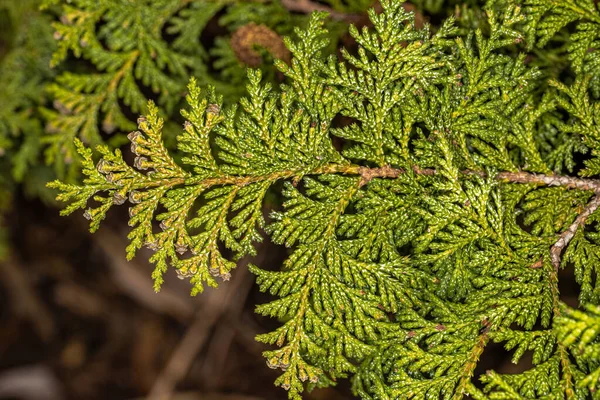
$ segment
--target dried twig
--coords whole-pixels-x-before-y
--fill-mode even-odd
[[[576,233],[579,228],[583,226],[590,215],[600,207],[600,195],[596,195],[587,205],[582,212],[569,227],[569,228],[562,233],[559,238],[551,248],[550,252],[551,256],[551,261],[555,271],[558,271],[561,263],[561,255],[564,249],[569,243]]]
[[[554,317],[558,317],[562,314],[561,307],[558,273],[561,262],[561,254],[579,229],[583,227],[587,219],[600,205],[600,193],[595,189],[596,195],[586,206],[571,225],[559,236],[559,238],[550,249],[551,261],[553,267],[549,272],[549,286],[552,299],[552,305]],[[560,358],[560,362],[562,367],[565,372],[564,381],[566,386],[571,390],[573,385],[573,377],[569,371],[571,362],[569,358],[569,352],[564,343],[558,342],[557,347]]]
[[[524,172],[501,172],[494,176],[494,179],[503,182],[533,184],[547,186],[559,186],[574,189],[585,190],[600,194],[600,180],[580,178],[568,176],[539,174]],[[396,178],[407,171],[403,169],[393,168],[389,166],[377,167],[379,168],[359,167],[346,167],[346,169],[334,170],[327,170],[324,172],[351,174],[357,174],[361,176],[361,186],[376,178]],[[415,166],[412,171],[418,175],[434,176],[439,173],[437,170],[429,168],[422,168]],[[464,170],[460,172],[465,176],[475,175],[484,177],[488,175],[481,171]]]
[[[600,180],[580,178],[567,176],[553,175],[536,174],[524,172],[519,172],[515,173],[511,172],[503,172],[496,175],[495,179],[502,181],[506,181],[514,183],[531,183],[540,185],[555,186],[560,186],[573,189],[588,190],[596,193],[600,193]]]
[[[281,4],[290,11],[292,11],[307,14],[311,13],[315,11],[324,11],[328,12],[332,19],[350,21],[350,22],[363,20],[365,18],[363,16],[356,14],[349,14],[338,12],[329,7],[319,3],[314,2],[310,0],[281,0]]]
[[[175,386],[187,372],[193,361],[205,342],[212,326],[217,320],[216,315],[210,315],[206,318],[201,317],[202,313],[198,313],[192,324],[187,330],[184,336],[171,356],[165,367],[155,382],[147,398],[149,400],[166,400],[171,399]]]

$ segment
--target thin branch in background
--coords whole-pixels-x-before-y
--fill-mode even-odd
[[[117,234],[105,229],[92,236],[93,239],[109,260],[108,264],[114,275],[114,282],[128,295],[144,306],[158,313],[169,315],[182,322],[186,322],[193,318],[194,312],[194,308],[191,303],[167,288],[163,288],[159,294],[154,291],[152,282],[149,278],[145,270],[138,265],[134,260],[128,262],[122,255],[125,254],[125,241],[120,239]],[[118,252],[114,249],[123,249]]]
[[[30,321],[36,332],[42,340],[47,341],[51,339],[55,332],[55,326],[50,312],[40,298],[30,279],[25,272],[27,270],[14,255],[5,261],[0,263],[0,272],[2,275],[2,281],[11,298],[11,303],[16,314]]]
[[[202,309],[197,312],[195,319],[174,351],[163,370],[158,377],[148,396],[148,400],[164,400],[171,399],[174,390],[178,382],[184,378],[197,355],[201,351],[208,339],[210,332],[221,316],[228,314],[233,304],[244,304],[252,282],[252,277],[246,268],[238,267],[236,276],[231,283],[220,288],[207,293]]]
[[[367,15],[339,12],[325,5],[309,0],[281,0],[281,4],[290,11],[309,14],[315,11],[323,11],[328,12],[331,18],[337,20],[342,20],[351,23],[362,25],[369,22]],[[419,30],[423,27],[425,20],[423,15],[413,4],[406,2],[403,6],[407,12],[414,12],[415,16],[415,25]],[[381,6],[378,0],[372,5],[377,11],[381,11]]]
[[[281,4],[290,11],[309,14],[315,11],[323,11],[328,12],[332,19],[341,20],[351,22],[357,22],[365,19],[363,16],[356,14],[348,14],[336,11],[329,7],[319,3],[308,0],[281,0]]]
[[[225,368],[227,357],[234,340],[239,334],[239,329],[234,328],[240,326],[240,321],[246,301],[245,300],[253,284],[253,279],[243,279],[242,285],[236,293],[238,298],[235,302],[231,303],[226,313],[222,315],[208,346],[208,353],[204,360],[202,376],[208,378],[205,383],[206,389],[217,389],[222,382],[222,373]],[[251,339],[255,348],[258,344],[252,337]],[[245,273],[246,277],[249,274]]]

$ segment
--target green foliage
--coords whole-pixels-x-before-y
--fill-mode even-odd
[[[131,129],[135,126],[126,115],[127,111],[134,113],[142,112],[147,101],[145,90],[159,96],[159,104],[172,109],[178,101],[177,93],[183,91],[182,82],[186,80],[194,58],[178,50],[183,47],[177,39],[172,47],[161,38],[167,22],[177,14],[185,2],[167,0],[136,2],[98,1],[82,1],[66,2],[62,7],[61,21],[54,23],[59,46],[52,58],[52,65],[56,65],[65,59],[70,51],[77,58],[85,58],[92,63],[96,71],[80,73],[67,71],[59,76],[49,90],[57,105],[57,111],[48,112],[50,121],[48,142],[50,146],[46,154],[50,162],[62,163],[76,158],[73,138],[78,137],[87,143],[94,145],[104,142],[99,128],[108,133]],[[208,17],[203,21],[195,21],[201,28],[220,7],[209,4],[194,11]],[[172,27],[175,32],[182,27],[181,23]],[[187,49],[192,48],[189,42]]]
[[[555,326],[558,340],[566,347],[578,361],[578,365],[585,375],[578,384],[582,387],[588,387],[593,394],[593,398],[598,398],[597,390],[600,379],[600,306],[587,305],[584,310],[579,310],[565,309],[565,315],[556,319]]]
[[[45,183],[52,176],[47,176],[45,167],[40,161],[43,145],[42,140],[44,125],[40,108],[49,100],[44,91],[45,85],[54,77],[54,73],[49,67],[49,62],[54,46],[49,16],[44,15],[38,11],[39,1],[35,0],[14,1],[10,0],[0,0],[0,215],[9,210],[16,183],[22,183],[26,193],[48,199]],[[0,259],[4,258],[9,250],[7,238],[8,234],[2,214],[0,217]]]
[[[198,76],[200,86],[212,85],[225,95],[228,104],[238,100],[246,83],[245,72],[247,61],[240,57],[239,51],[252,51],[256,45],[275,58],[282,58],[280,54],[270,54],[267,44],[248,39],[247,48],[241,49],[232,48],[231,37],[237,30],[252,23],[270,27],[277,40],[281,40],[277,35],[289,32],[292,26],[301,25],[307,17],[293,15],[277,1],[257,2],[186,0],[170,0],[127,2],[108,0],[97,1],[81,0],[46,1],[46,7],[60,3],[60,20],[53,24],[58,47],[52,58],[51,65],[55,66],[63,63],[70,56],[88,61],[92,68],[80,62],[66,69],[48,89],[56,105],[55,110],[46,110],[46,117],[49,121],[46,153],[47,161],[53,164],[61,177],[70,163],[71,175],[77,171],[77,155],[73,139],[78,138],[91,146],[106,143],[115,148],[124,143],[124,136],[114,133],[134,129],[135,116],[146,111],[147,98],[156,98],[158,106],[166,112],[167,130],[174,132],[178,129],[168,121],[178,118],[174,112],[185,95],[185,85],[191,76]],[[204,30],[219,14],[218,23],[227,29],[224,35],[211,33],[215,42],[206,50],[201,41]],[[364,10],[372,1],[356,0],[344,5],[333,1],[335,7],[345,11]],[[262,68],[270,72],[270,81],[277,79],[273,69],[261,62]]]
[[[45,85],[55,76],[48,64],[54,47],[50,17],[38,12],[39,0],[16,1],[0,0],[0,18],[4,19],[1,23],[4,31],[0,51],[5,53],[0,56],[0,151],[3,157],[10,161],[10,173],[2,172],[21,183],[32,167],[38,167],[39,157],[42,149],[43,121],[39,110],[48,100],[44,90]]]
[[[544,46],[558,34],[564,28],[571,23],[576,22],[575,32],[569,35],[567,49],[572,66],[575,71],[595,75],[599,74],[598,56],[595,47],[597,47],[600,31],[600,18],[596,3],[592,0],[566,0],[562,1],[542,0],[525,0],[521,2],[528,16],[525,28],[528,43],[530,47],[535,45]]]
[[[276,347],[264,353],[269,367],[283,370],[276,383],[297,400],[304,389],[332,385],[340,378],[351,377],[354,392],[365,399],[526,399],[598,399],[598,309],[587,305],[588,314],[567,308],[560,300],[559,268],[574,268],[582,302],[599,304],[598,233],[600,183],[579,176],[598,176],[598,110],[589,73],[572,58],[576,80],[547,82],[547,74],[513,50],[527,38],[539,38],[542,45],[564,25],[548,27],[553,14],[567,15],[578,3],[531,2],[526,15],[514,2],[490,3],[482,27],[462,35],[451,17],[433,33],[430,28],[416,29],[413,16],[396,0],[383,0],[381,13],[369,10],[370,28],[348,28],[358,50],[342,49],[340,58],[326,55],[329,41],[323,13],[313,13],[305,29],[295,29],[296,40],[284,39],[292,61],[275,60],[275,66],[286,78],[276,91],[257,69],[248,71],[247,96],[230,106],[213,89],[203,90],[194,78],[189,82],[183,131],[177,135],[177,158],[164,144],[165,121],[152,101],[129,137],[135,158],[131,167],[120,151],[99,145],[100,161],[80,140],[75,141],[87,179],[80,185],[54,181],[49,185],[60,192],[58,199],[67,202],[64,215],[83,208],[95,231],[112,206],[130,202],[128,258],[144,245],[153,250],[154,277],[157,291],[170,264],[182,278],[190,277],[193,295],[228,278],[240,257],[254,255],[263,229],[273,242],[289,249],[287,258],[278,271],[251,266],[260,288],[276,298],[256,308],[257,313],[279,319],[280,327],[256,338]],[[533,365],[521,374],[490,371],[478,377],[478,363],[491,342],[503,344],[516,364],[531,350]],[[283,209],[263,216],[265,194],[282,186]],[[584,166],[577,160],[588,151],[590,155]],[[82,53],[94,47],[90,40]]]

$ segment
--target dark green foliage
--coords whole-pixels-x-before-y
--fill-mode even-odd
[[[3,30],[0,59],[0,150],[3,158],[10,160],[10,172],[2,171],[8,176],[21,183],[32,167],[38,167],[40,154],[43,146],[42,139],[44,128],[42,117],[39,108],[49,100],[43,88],[53,78],[54,73],[48,66],[54,47],[50,17],[38,12],[39,1],[34,0],[18,1],[2,0],[0,4],[0,16]]]
[[[195,49],[199,58],[202,54],[198,47],[193,47],[194,41],[175,41],[172,46],[163,39],[163,32],[169,20],[177,15],[186,2],[166,0],[137,2],[99,1],[82,1],[66,2],[62,7],[61,21],[54,24],[59,46],[52,59],[52,65],[56,65],[66,58],[70,51],[77,58],[81,57],[90,61],[96,69],[85,73],[64,72],[49,89],[58,106],[56,111],[49,115],[51,138],[48,153],[49,161],[73,160],[76,156],[72,138],[78,137],[90,144],[96,145],[103,142],[100,129],[107,133],[131,129],[135,126],[125,113],[138,114],[143,111],[147,100],[147,92],[157,96],[161,105],[170,111],[176,105],[183,90],[182,82],[186,81],[194,59],[191,54],[186,54],[183,50]],[[206,17],[203,21],[194,20],[201,28],[219,8],[209,3],[198,3],[203,5],[192,10]],[[171,28],[176,34],[184,22]],[[187,18],[193,18],[195,14],[188,13]]]
[[[575,29],[567,37],[566,47],[571,66],[576,73],[585,73],[597,77],[600,72],[596,48],[600,37],[600,17],[598,13],[597,4],[594,0],[563,0],[559,1],[539,0],[525,0],[520,2],[528,16],[525,25],[526,40],[530,48],[534,46],[542,47],[547,45],[551,40],[556,39],[560,32],[570,24],[574,23]],[[594,87],[597,91],[599,82],[595,80]]]
[[[92,1],[88,0],[62,1],[46,1],[48,6],[60,3],[60,20],[54,23],[59,46],[50,63],[55,66],[63,63],[70,55],[88,61],[94,68],[69,67],[49,88],[50,95],[55,99],[56,110],[45,113],[49,121],[47,159],[55,164],[60,176],[66,168],[63,163],[78,158],[72,139],[77,138],[93,146],[106,142],[112,147],[123,144],[124,138],[119,132],[134,129],[136,116],[146,111],[145,106],[149,98],[154,98],[167,115],[167,130],[174,133],[178,128],[169,121],[177,118],[175,111],[185,95],[185,86],[191,76],[198,77],[200,86],[212,85],[225,96],[228,104],[238,100],[246,83],[245,72],[247,61],[240,58],[239,52],[255,50],[232,48],[231,37],[237,30],[252,23],[266,26],[273,30],[276,40],[282,40],[277,36],[291,32],[291,27],[304,24],[306,16],[294,16],[277,1],[255,2],[188,0],[154,0],[131,2],[110,0]],[[250,41],[250,47],[257,46],[264,50],[262,68],[269,72],[270,81],[276,81],[275,71],[264,62],[281,55],[271,53],[264,43]],[[211,33],[211,48],[205,48],[201,40],[209,22],[218,20],[220,26],[216,33]],[[349,11],[359,11],[369,6],[371,1],[351,1],[347,6],[333,2],[336,8]]]
[[[578,20],[569,13],[584,7],[589,20],[600,18],[594,2],[490,2],[479,28],[463,34],[451,17],[435,30],[415,28],[414,17],[396,0],[386,0],[380,13],[370,10],[370,28],[348,30],[359,49],[327,57],[328,33],[324,28],[325,14],[314,13],[305,29],[295,29],[296,40],[285,39],[292,62],[274,61],[285,80],[277,92],[256,69],[248,72],[247,96],[231,107],[211,89],[202,91],[194,78],[188,87],[184,129],[177,137],[178,160],[171,155],[163,143],[164,122],[153,102],[129,137],[136,158],[130,167],[119,152],[99,145],[102,158],[96,163],[91,150],[75,140],[87,178],[81,185],[53,181],[50,186],[59,190],[59,200],[70,202],[63,214],[83,208],[95,231],[111,207],[130,201],[130,258],[142,245],[151,248],[157,290],[169,265],[192,282],[194,294],[227,279],[240,256],[253,255],[262,228],[273,242],[290,249],[281,269],[267,270],[252,265],[259,287],[277,299],[257,307],[257,313],[279,319],[281,326],[256,338],[277,347],[264,353],[269,367],[283,370],[276,383],[297,399],[305,388],[327,386],[349,376],[355,393],[365,399],[535,399],[598,399],[598,371],[599,231],[600,183],[595,178],[600,172],[599,105],[594,93],[594,52],[571,57],[570,75],[549,81],[544,62],[530,63],[515,50],[524,43],[544,45],[562,28]],[[491,342],[503,344],[517,364],[528,350],[533,353],[532,367],[517,375],[490,371],[477,377],[479,360]],[[561,303],[558,278],[560,268],[573,268],[587,312],[572,310]],[[276,181],[283,181],[284,208],[263,218],[263,198]],[[578,161],[584,153],[589,154],[584,166]]]
[[[54,46],[50,17],[39,12],[39,1],[35,0],[14,1],[10,0],[0,0],[0,213],[7,211],[10,207],[13,192],[17,183],[22,183],[28,194],[48,199],[48,191],[45,187],[46,180],[53,178],[40,160],[42,154],[44,125],[40,108],[49,101],[43,87],[53,78],[54,72],[48,67]],[[9,252],[3,218],[0,214],[0,260]]]

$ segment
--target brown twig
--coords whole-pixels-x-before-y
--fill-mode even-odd
[[[554,317],[559,317],[561,314],[560,297],[558,272],[561,264],[561,254],[579,229],[583,226],[590,215],[600,207],[600,194],[595,188],[596,195],[586,206],[571,225],[561,234],[550,250],[551,261],[552,267],[549,271],[549,286],[552,298],[552,304]],[[566,386],[567,398],[574,398],[573,381],[573,375],[569,372],[571,362],[569,358],[569,353],[564,343],[558,342],[557,344],[560,360],[564,375],[563,381]]]
[[[291,53],[287,48],[281,36],[276,32],[264,25],[252,23],[248,23],[235,31],[231,37],[230,41],[231,47],[238,60],[250,67],[255,68],[259,67],[263,62],[262,55],[256,50],[256,46],[260,46],[268,51],[272,57],[282,60],[287,64],[291,64]]]
[[[600,195],[600,180],[580,178],[567,176],[538,174],[525,172],[500,172],[494,178],[499,181],[514,183],[533,184],[545,186],[558,186],[575,189],[591,191]],[[365,185],[375,178],[395,178],[407,172],[403,169],[399,169],[386,166],[375,168],[351,166],[347,167],[341,167],[335,166],[335,168],[330,168],[324,167],[318,172],[325,173],[335,173],[356,174],[361,176],[361,186]],[[439,173],[434,169],[415,166],[412,169],[417,175],[434,176]],[[460,172],[464,175],[476,175],[484,177],[487,175],[482,171],[464,170]]]
[[[361,177],[360,185],[361,187],[369,183],[372,179],[377,178],[396,178],[406,171],[399,169],[395,169],[389,166],[383,166],[385,167],[377,168],[359,167],[358,173]]]
[[[338,12],[329,7],[322,4],[317,3],[310,0],[281,0],[281,3],[287,10],[307,14],[309,14],[315,11],[323,11],[328,12],[331,18],[339,20],[351,21],[359,21],[363,19],[363,16],[356,14],[349,14]]]
[[[597,188],[594,189],[596,195],[586,206],[571,225],[561,234],[550,250],[551,262],[553,268],[550,268],[549,273],[550,292],[552,296],[553,310],[554,317],[559,317],[561,313],[558,272],[561,264],[561,255],[563,251],[570,242],[578,230],[583,226],[590,215],[600,207],[600,194]],[[564,372],[564,376],[563,380],[566,386],[567,398],[574,398],[573,383],[573,375],[569,372],[571,362],[569,359],[569,353],[564,343],[558,342],[557,344],[562,368]],[[588,191],[593,189],[584,189]],[[564,184],[561,186],[569,186]],[[584,188],[580,186],[573,186]]]
[[[564,249],[569,243],[576,233],[579,228],[582,227],[589,216],[600,207],[600,195],[596,195],[587,205],[582,212],[568,228],[561,234],[559,238],[551,248],[550,251],[552,265],[557,272],[561,263],[561,255]]]
[[[234,340],[239,333],[234,326],[239,326],[247,295],[249,293],[253,283],[253,279],[244,279],[241,286],[236,292],[237,298],[230,305],[226,311],[220,318],[219,324],[217,324],[215,331],[208,346],[208,351],[203,364],[203,376],[211,378],[206,380],[205,385],[207,389],[217,389],[222,382],[222,373],[224,369],[230,349]]]
[[[600,180],[580,178],[567,176],[553,175],[535,174],[524,172],[502,172],[497,175],[495,179],[502,181],[506,181],[514,183],[530,183],[542,185],[567,187],[567,188],[593,191],[595,193],[600,193]]]
[[[339,12],[334,10],[330,7],[310,0],[281,0],[281,4],[290,11],[308,14],[317,11],[323,11],[328,12],[332,19],[342,20],[360,25],[370,22],[367,14],[355,14]],[[414,12],[415,18],[415,27],[420,30],[423,26],[425,21],[424,17],[413,4],[407,2],[403,4],[405,11]],[[379,1],[377,1],[372,6],[378,13],[381,9],[381,5]]]
[[[373,168],[351,164],[325,164],[311,171],[293,169],[276,171],[263,175],[225,175],[198,180],[194,178],[188,180],[183,177],[176,177],[171,179],[152,181],[144,184],[146,189],[153,187],[173,187],[190,184],[207,188],[219,185],[231,185],[242,187],[253,183],[286,179],[296,179],[300,176],[309,175],[334,174],[361,175],[361,187],[375,178],[395,178],[408,172],[404,169],[392,167],[388,165]],[[506,182],[532,184],[550,186],[560,186],[573,189],[588,190],[600,195],[600,180],[557,175],[550,175],[522,172],[500,172],[493,179]],[[412,169],[417,175],[434,176],[438,174],[437,170],[430,168],[422,168],[413,165]],[[474,175],[483,177],[487,176],[484,171],[464,170],[460,173],[467,176]]]
[[[210,329],[216,320],[214,315],[201,317],[200,312],[191,325],[187,330],[184,336],[171,356],[165,367],[155,382],[147,398],[149,400],[166,400],[171,399],[174,389],[176,385],[188,371],[190,366],[205,342],[209,333]]]

